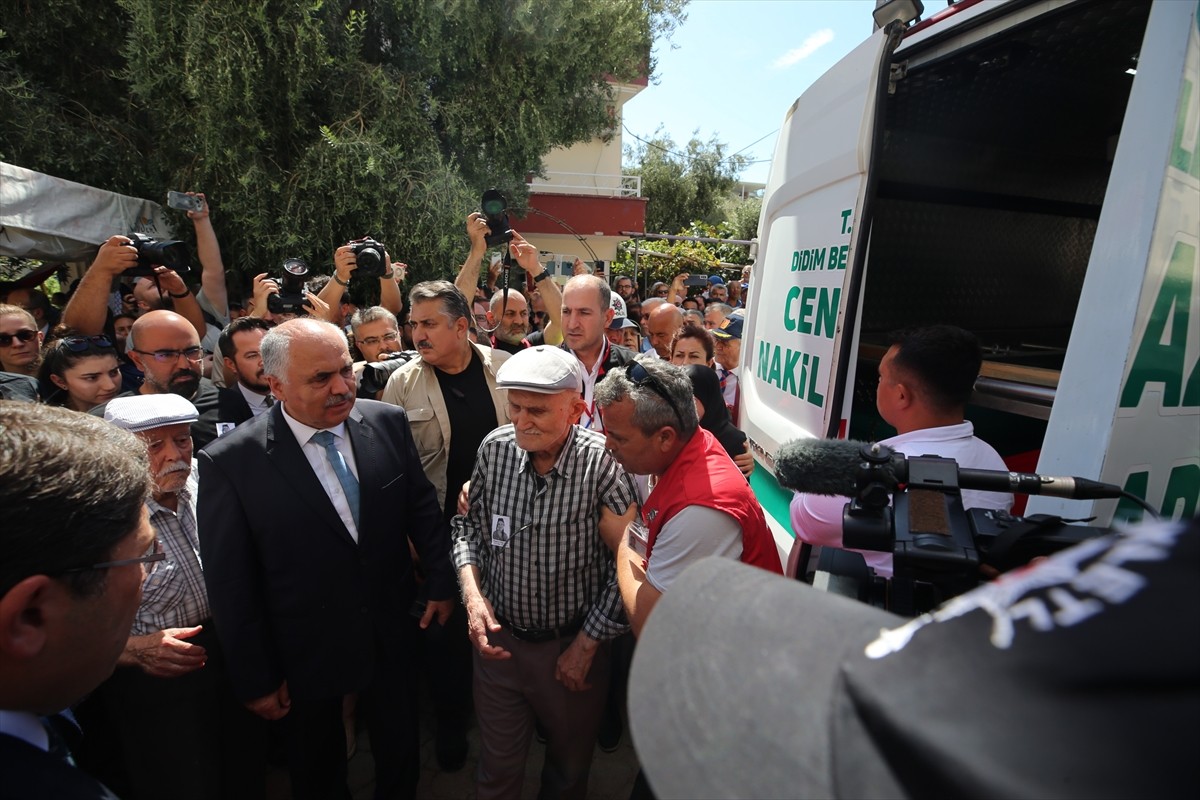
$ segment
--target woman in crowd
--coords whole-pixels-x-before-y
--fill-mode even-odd
[[[85,412],[116,397],[122,390],[122,379],[115,346],[107,336],[80,336],[67,334],[51,342],[45,350],[38,376],[42,396],[48,404],[66,407],[78,411]]]
[[[683,325],[671,343],[671,363],[678,366],[686,366],[692,364],[704,365],[712,369],[714,361],[714,344],[711,336],[704,328],[692,323]]]
[[[728,409],[725,405],[716,372],[710,367],[703,364],[692,363],[683,367],[692,382],[700,427],[712,433],[747,477],[753,468],[752,459],[746,459],[746,434],[733,425]]]

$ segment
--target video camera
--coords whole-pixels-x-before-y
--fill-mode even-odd
[[[1066,524],[1073,521],[1050,515],[1019,517],[991,509],[963,509],[962,490],[1042,494],[1073,499],[1102,499],[1126,496],[1120,487],[1079,478],[1058,478],[1026,473],[960,468],[955,460],[933,456],[907,457],[882,444],[816,439],[790,443],[781,448],[775,462],[780,485],[806,493],[851,496],[843,511],[843,547],[893,553],[893,577],[889,583],[877,578],[871,595],[890,610],[903,615],[919,614],[981,583],[981,565],[1001,572],[1057,552],[1083,540],[1107,533],[1106,529]]]
[[[190,271],[190,255],[185,244],[181,241],[175,240],[160,241],[143,233],[131,232],[125,235],[130,239],[129,243],[137,252],[138,264],[125,270],[122,274],[128,277],[154,277],[154,268],[162,265],[184,277]]]
[[[299,314],[306,314],[312,309],[307,303],[306,279],[309,273],[309,267],[303,259],[291,258],[283,262],[279,282],[279,292],[270,294],[267,299],[268,309],[272,314],[294,313]]]

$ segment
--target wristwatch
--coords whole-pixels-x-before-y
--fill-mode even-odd
[[[548,269],[544,269],[541,273],[534,277],[534,283],[540,282],[551,277],[551,273]]]
[[[168,291],[168,295],[173,298],[177,299],[181,299],[186,297],[191,294],[190,290],[186,289],[183,292],[178,294]]]
[[[335,273],[332,279],[339,285],[346,287],[350,287],[350,282],[341,280]]]

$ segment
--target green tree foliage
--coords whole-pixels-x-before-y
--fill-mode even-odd
[[[745,156],[727,153],[727,146],[714,138],[705,143],[694,137],[682,148],[678,148],[672,140],[660,131],[652,138],[625,150],[626,169],[641,176],[643,194],[647,199],[645,231],[659,233],[679,233],[695,220],[715,225],[723,220],[725,199],[736,183],[738,174],[748,161]]]
[[[195,189],[209,194],[227,266],[251,274],[274,269],[284,257],[299,256],[323,270],[337,245],[368,232],[382,239],[394,257],[409,262],[415,279],[452,274],[466,249],[463,221],[485,187],[501,187],[516,210],[524,204],[526,175],[540,171],[547,151],[610,132],[612,95],[606,76],[627,81],[652,69],[651,44],[681,21],[684,0],[80,0],[0,0],[0,159],[88,185],[163,201],[168,189]]]
[[[612,274],[636,277],[642,287],[647,287],[656,281],[670,282],[679,273],[711,275],[719,274],[727,281],[740,280],[741,266],[750,263],[748,246],[702,242],[659,240],[633,240],[619,245],[617,257],[612,264]],[[732,222],[724,221],[714,226],[697,220],[679,233],[688,236],[722,239],[741,239]],[[634,247],[640,250],[635,264]]]

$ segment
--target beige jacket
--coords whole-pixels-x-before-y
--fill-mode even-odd
[[[418,356],[391,375],[382,396],[384,402],[402,406],[407,413],[422,466],[427,476],[436,488],[440,508],[445,506],[448,459],[451,434],[448,411],[433,367]],[[496,411],[497,427],[508,423],[505,398],[496,387],[496,371],[510,357],[507,353],[471,343],[483,363],[485,377]]]

